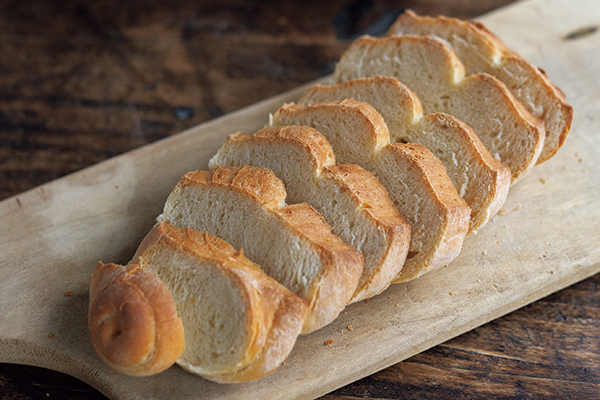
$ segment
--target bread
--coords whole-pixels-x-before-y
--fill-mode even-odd
[[[213,168],[224,165],[234,166],[249,165],[270,169],[285,184],[288,203],[308,203],[316,209],[333,229],[334,233],[347,244],[362,252],[365,258],[364,270],[350,303],[374,296],[388,287],[392,279],[400,272],[407,254],[410,237],[410,226],[398,212],[383,187],[373,175],[357,165],[336,165],[333,151],[325,138],[314,129],[302,126],[288,126],[262,129],[254,134],[237,133],[230,136],[209,163],[209,167]]]
[[[342,242],[314,209],[306,204],[285,205],[286,190],[280,180],[269,170],[248,166],[238,167],[220,167],[214,170],[190,172],[183,176],[166,201],[163,213],[157,220],[182,228],[187,227],[210,233],[225,240],[237,249],[243,248],[245,255],[260,266],[269,275],[308,302],[308,309],[302,332],[309,333],[322,327],[335,319],[352,297],[363,269],[363,255]]]
[[[464,67],[451,49],[440,41],[427,37],[410,36],[375,38],[364,36],[354,41],[341,58],[335,69],[333,80],[337,84],[358,78],[380,75],[395,77],[417,94],[422,104],[425,113],[443,112],[454,116],[463,121],[473,129],[493,156],[511,169],[513,183],[519,180],[535,165],[543,146],[544,136],[543,123],[534,117],[513,97],[504,84],[490,75],[484,74],[471,75],[466,78]]]
[[[387,190],[390,197],[400,213],[411,225],[411,243],[405,264],[400,274],[394,281],[399,282],[413,279],[432,269],[446,265],[458,255],[469,226],[470,209],[459,196],[440,161],[426,147],[416,144],[390,144],[389,133],[381,115],[366,103],[349,99],[339,102],[317,103],[307,106],[288,104],[281,107],[271,118],[272,126],[295,125],[311,126],[324,135],[332,146],[338,162],[356,164],[372,172]]]
[[[451,47],[464,65],[467,74],[487,73],[496,77],[504,83],[519,102],[534,116],[544,122],[546,135],[543,149],[537,163],[545,161],[554,155],[563,144],[571,127],[573,116],[573,109],[566,101],[565,95],[548,79],[545,72],[509,49],[480,23],[440,16],[436,18],[418,16],[408,9],[397,20],[388,31],[388,35],[394,36],[407,35],[427,35],[442,40]]]
[[[213,381],[224,383],[243,382],[259,378],[273,371],[283,362],[290,352],[302,327],[308,304],[270,277],[225,241],[212,235],[189,229],[180,229],[161,222],[151,230],[141,243],[132,262],[157,275],[165,284],[171,293],[185,329],[186,349],[176,362],[184,369]]]
[[[304,105],[350,98],[370,104],[383,118],[389,130],[391,143],[417,143],[426,147],[443,163],[450,178],[461,196],[471,208],[469,233],[473,233],[486,224],[489,220],[501,207],[507,196],[511,178],[510,169],[491,156],[489,152],[470,127],[458,119],[447,114],[439,113],[423,115],[421,104],[416,95],[394,77],[376,76],[372,78],[361,78],[333,86],[317,85],[309,89],[297,103]]]
[[[149,376],[163,371],[172,366],[184,351],[185,347],[184,331],[170,292],[161,280],[151,272],[142,270],[137,264],[124,266],[99,262],[91,276],[88,318],[88,325],[92,342],[100,358],[113,369],[122,373],[135,376]]]

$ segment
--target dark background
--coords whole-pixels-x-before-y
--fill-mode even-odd
[[[382,35],[403,9],[410,8],[421,14],[472,18],[514,1],[510,0],[342,1],[158,1],[0,1],[0,200],[251,104],[331,73],[335,63],[354,37],[363,34]],[[324,399],[448,399],[507,398],[531,399],[600,398],[600,275],[596,276],[400,363],[329,394]],[[84,383],[66,375],[34,367],[0,364],[0,394],[2,399],[105,399],[102,395]]]

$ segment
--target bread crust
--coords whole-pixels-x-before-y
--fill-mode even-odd
[[[450,48],[440,41],[430,37],[414,36],[392,36],[378,39],[363,35],[353,43],[341,58],[334,73],[335,84],[362,77],[372,77],[378,75],[390,75],[397,78],[417,93],[426,112],[446,112],[455,116],[471,126],[491,153],[511,169],[513,184],[522,178],[535,164],[542,150],[545,134],[543,127],[543,122],[532,116],[512,95],[506,86],[493,76],[486,74],[471,75],[465,78],[465,68]],[[503,134],[516,136],[510,141],[503,139]],[[416,67],[420,70],[410,74],[403,71],[413,71]],[[519,142],[519,146],[510,146],[513,141]],[[356,59],[362,60],[359,68],[356,64]],[[427,92],[431,92],[432,99],[427,99]],[[413,63],[414,65],[404,67],[404,63]]]
[[[247,164],[259,167],[271,168],[285,183],[289,197],[295,193],[294,201],[311,203],[309,196],[294,185],[299,183],[279,175],[286,173],[272,166],[274,160],[278,160],[279,154],[273,154],[277,144],[284,144],[287,148],[306,154],[309,165],[305,166],[317,186],[320,179],[331,183],[352,200],[353,206],[377,228],[377,234],[383,237],[384,242],[380,256],[374,260],[368,258],[357,289],[350,302],[354,302],[374,296],[388,287],[391,281],[400,271],[406,257],[410,240],[410,225],[396,210],[385,189],[373,174],[356,165],[336,165],[333,151],[324,136],[312,128],[304,126],[279,126],[261,129],[254,134],[237,133],[229,136],[227,140],[209,163],[210,167],[214,168],[220,165],[236,165]],[[335,230],[352,229],[344,225],[334,225],[336,221],[329,221],[328,217],[330,210],[322,210],[323,206],[312,204],[334,228],[334,232],[340,234]],[[234,159],[235,149],[243,155],[243,160]],[[254,157],[246,156],[253,153]],[[263,161],[264,156],[269,161]]]
[[[186,253],[201,262],[209,262],[213,264],[234,283],[244,300],[245,308],[245,326],[247,330],[245,345],[242,351],[243,358],[226,370],[215,371],[209,367],[201,367],[190,363],[185,353],[178,361],[179,365],[188,371],[217,382],[226,383],[243,382],[260,378],[273,371],[283,362],[290,352],[302,327],[307,309],[307,303],[267,275],[255,264],[243,256],[243,251],[236,251],[230,244],[215,236],[188,228],[180,229],[165,223],[159,223],[149,232],[140,245],[132,261],[146,268],[152,269],[151,260],[154,253],[164,251],[174,254]],[[186,306],[179,303],[178,307]]]
[[[122,266],[110,263],[106,264],[99,262],[92,275],[90,283],[90,302],[88,316],[88,324],[92,342],[101,359],[112,368],[125,374],[137,376],[149,376],[163,371],[172,366],[185,349],[185,343],[183,327],[170,293],[162,281],[152,273],[143,270],[137,265]]]
[[[466,69],[469,74],[485,72],[497,77],[506,84],[514,96],[530,113],[544,121],[546,135],[543,149],[537,162],[541,163],[552,157],[564,143],[572,125],[573,113],[572,107],[567,103],[564,93],[551,82],[544,71],[510,49],[481,23],[442,16],[434,17],[419,16],[411,10],[406,10],[389,29],[387,34],[391,36],[404,35],[429,35],[443,40],[452,46],[459,58],[466,62]],[[525,86],[518,82],[526,82]]]
[[[285,206],[285,190],[280,180],[268,169],[246,166],[239,167],[219,167],[213,170],[189,172],[183,177],[170,196],[165,207],[166,211],[171,200],[188,187],[194,187],[209,190],[216,188],[232,192],[232,195],[248,198],[259,204],[275,218],[288,230],[310,246],[320,258],[322,267],[319,276],[315,276],[312,285],[306,288],[309,294],[305,299],[309,304],[307,316],[301,333],[309,333],[320,328],[333,321],[343,309],[355,291],[363,269],[363,255],[343,242],[331,232],[331,228],[313,208],[306,204],[300,204]],[[175,224],[164,213],[158,220]],[[211,228],[204,227],[203,231]]]
[[[356,100],[366,102],[375,108],[383,117],[389,129],[391,143],[418,143],[424,145],[441,159],[449,151],[444,148],[443,153],[439,153],[433,148],[428,147],[429,133],[435,129],[445,132],[445,143],[456,147],[469,158],[473,159],[476,164],[458,164],[452,159],[449,165],[444,164],[450,177],[463,198],[471,208],[471,217],[469,233],[473,233],[486,224],[489,220],[500,208],[507,196],[511,178],[510,169],[492,156],[476,134],[470,127],[458,119],[447,114],[438,113],[423,115],[422,105],[416,95],[407,87],[392,77],[378,75],[370,78],[359,78],[333,86],[317,85],[309,89],[299,101],[299,104],[308,105],[313,103],[340,100],[353,96]],[[480,169],[478,183],[472,179],[465,185],[463,176],[466,169]],[[386,100],[385,104],[374,104],[382,101],[380,97]]]
[[[397,279],[401,276],[415,278],[427,271],[444,266],[459,253],[469,225],[470,208],[458,195],[442,164],[424,146],[412,145],[404,152],[405,145],[397,144],[389,144],[389,133],[381,115],[366,103],[350,99],[341,101],[324,102],[304,106],[289,104],[281,107],[272,118],[274,124],[280,125],[299,124],[305,123],[320,131],[330,142],[339,161],[357,164],[368,170],[372,171],[386,189],[401,215],[405,211],[411,213],[402,215],[411,225],[411,246],[403,268],[416,273],[401,272]],[[409,207],[405,207],[401,204],[407,202],[403,191],[409,191],[405,188],[427,191],[425,202],[434,202],[437,214],[427,229],[435,231],[436,239],[427,242],[425,252],[418,248],[423,237],[412,222],[421,217]],[[336,138],[334,133],[327,132],[327,127],[344,120],[344,130],[348,136],[355,133],[356,137]],[[389,170],[410,173],[413,180],[400,181],[397,173],[391,174]],[[387,158],[392,166],[386,170],[382,163]],[[393,190],[398,183],[404,186],[404,190]],[[327,120],[327,124],[319,125],[320,120]],[[416,251],[420,253],[419,257],[410,255]],[[431,191],[439,191],[440,195],[432,195]],[[350,144],[362,143],[351,148]]]
[[[403,159],[405,163],[412,164],[415,172],[420,174],[421,182],[427,190],[429,197],[437,204],[442,224],[436,228],[439,232],[436,236],[434,247],[435,251],[427,253],[420,252],[408,259],[403,269],[392,283],[397,283],[409,281],[418,277],[431,270],[445,266],[458,256],[462,247],[463,240],[468,230],[470,209],[458,195],[455,188],[450,181],[445,173],[445,169],[439,160],[424,146],[417,144],[403,144],[398,143],[390,145],[386,148],[392,156]]]

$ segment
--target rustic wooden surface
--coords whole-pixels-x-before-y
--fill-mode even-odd
[[[466,18],[475,16],[511,1],[461,1],[450,4],[441,0],[422,2],[385,2],[381,1],[317,2],[308,6],[295,2],[270,4],[236,1],[217,6],[215,2],[181,1],[167,7],[158,3],[86,2],[0,2],[0,200],[111,157],[165,137],[325,75],[353,37],[360,32],[380,33],[404,6],[424,14],[444,14]],[[600,380],[600,350],[597,338],[600,328],[600,295],[597,290],[600,277],[596,276],[387,369],[324,396],[329,399],[368,398],[477,398],[487,395],[499,398],[598,398]],[[67,398],[105,398],[92,388],[66,375],[33,367],[4,364],[0,366],[0,394],[6,399]]]

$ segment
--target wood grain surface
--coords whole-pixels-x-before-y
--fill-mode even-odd
[[[422,14],[445,14],[469,19],[510,1],[459,1],[450,4],[441,0],[422,2],[353,1],[349,2],[270,3],[233,1],[220,6],[213,2],[173,2],[168,4],[137,2],[0,2],[0,151],[0,198],[5,198],[196,125],[326,75],[353,37],[361,33],[380,34],[403,8],[409,7]],[[598,275],[589,279],[325,396],[330,399],[380,398],[598,398],[600,379],[599,357],[600,300]],[[74,378],[48,370],[12,364],[0,365],[0,394],[6,399],[69,398],[104,398],[101,394]],[[581,159],[582,170],[588,160]]]

